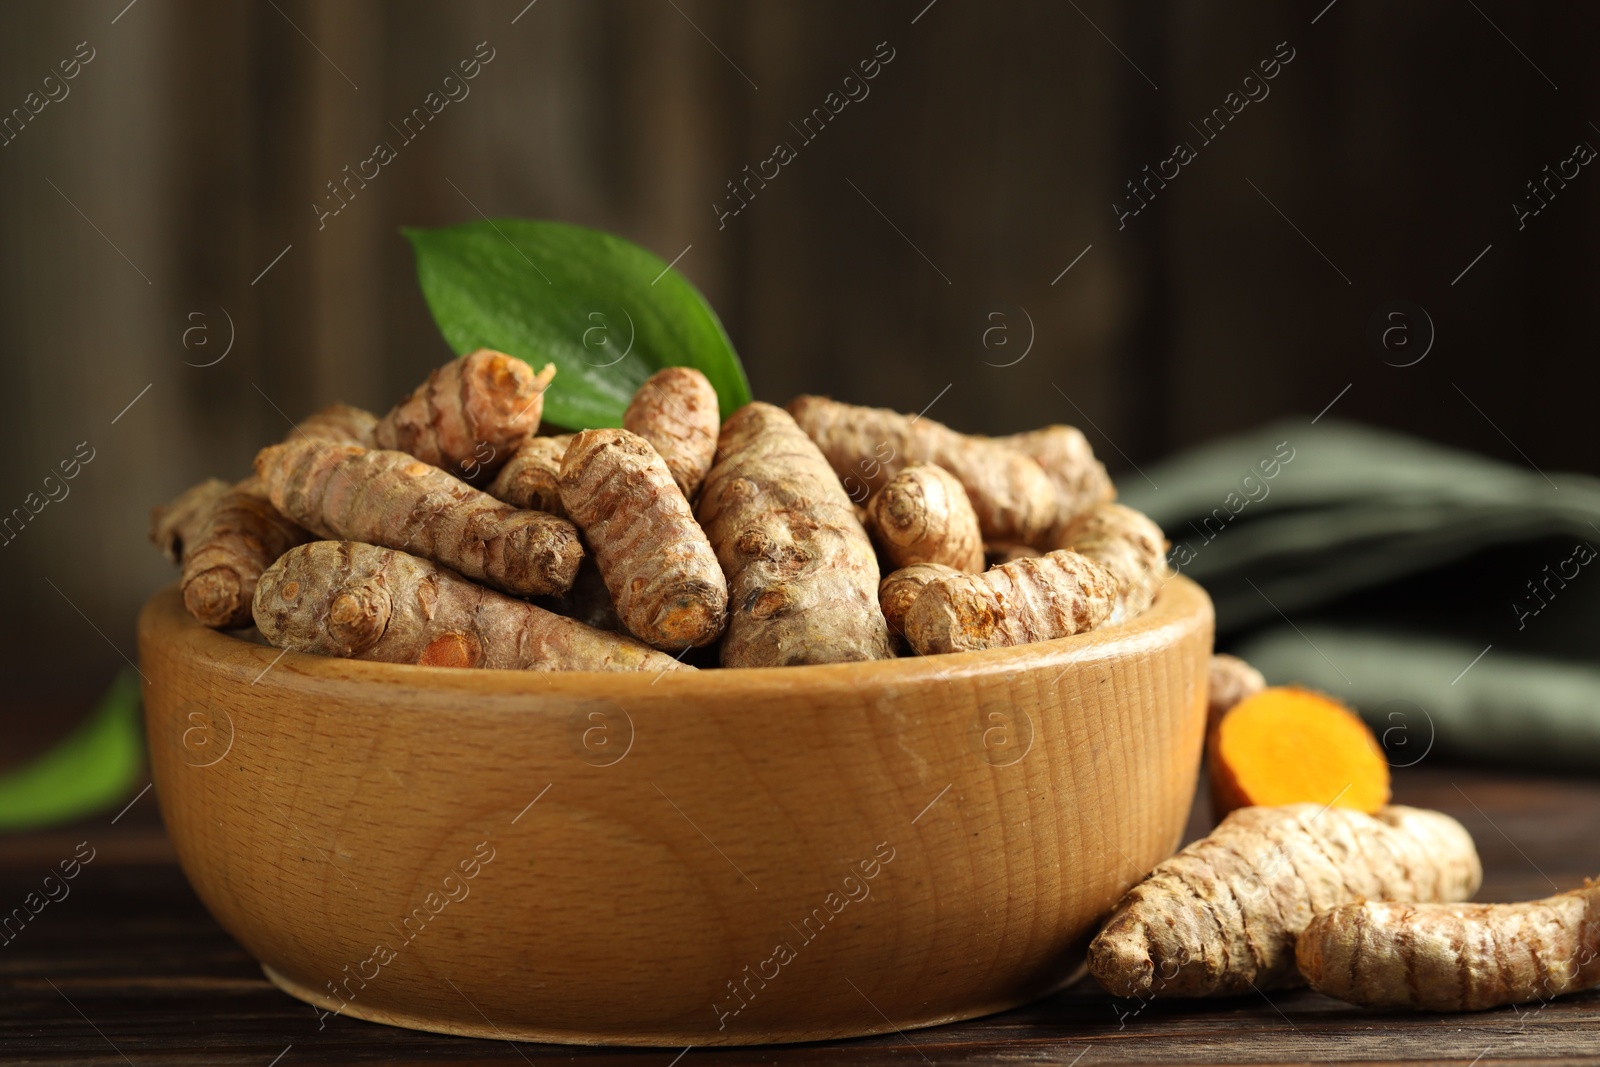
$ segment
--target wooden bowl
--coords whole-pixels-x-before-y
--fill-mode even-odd
[[[174,848],[200,899],[281,989],[326,1011],[427,1031],[551,1042],[672,1046],[804,1041],[906,1030],[997,1012],[1045,995],[1076,975],[1094,925],[1129,886],[1177,847],[1194,791],[1201,750],[1213,615],[1205,592],[1181,576],[1132,625],[1021,648],[874,663],[641,675],[456,670],[349,661],[278,651],[200,627],[184,611],[175,587],[157,594],[141,613],[140,645],[153,776]]]

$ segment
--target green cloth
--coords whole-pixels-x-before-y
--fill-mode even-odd
[[[1388,742],[1393,762],[1404,765],[1425,748],[1486,760],[1600,771],[1600,504],[1600,479],[1508,464],[1399,435],[1324,419],[1316,424],[1289,420],[1199,447],[1123,481],[1123,500],[1159,522],[1173,543],[1171,562],[1210,591],[1218,613],[1218,645],[1248,658],[1274,683],[1301,682],[1356,705]]]

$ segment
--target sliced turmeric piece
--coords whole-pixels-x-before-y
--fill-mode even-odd
[[[1240,807],[1312,803],[1376,813],[1390,800],[1390,768],[1373,733],[1355,713],[1325,695],[1294,687],[1272,687],[1248,697],[1225,714],[1210,738],[1210,765],[1215,813],[1218,818]]]

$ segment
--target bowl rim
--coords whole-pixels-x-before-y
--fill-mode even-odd
[[[156,592],[145,604],[139,621],[141,660],[161,645],[180,650],[221,678],[255,684],[275,675],[296,677],[301,683],[357,683],[420,690],[462,690],[485,694],[607,697],[650,689],[666,694],[718,696],[799,685],[854,688],[863,685],[914,685],[1053,667],[1059,670],[1167,646],[1194,625],[1213,620],[1211,599],[1199,585],[1178,573],[1168,577],[1151,607],[1129,622],[1065,638],[989,650],[855,662],[743,668],[718,668],[696,671],[628,672],[468,669],[347,659],[283,650],[201,625],[183,606],[177,581]]]

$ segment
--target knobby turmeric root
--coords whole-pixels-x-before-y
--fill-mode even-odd
[[[180,588],[187,611],[203,624],[220,630],[249,626],[254,589],[263,571],[282,553],[310,538],[308,532],[273,506],[260,479],[251,476],[218,497],[199,533],[187,543]]]
[[[381,449],[405,452],[473,484],[486,484],[540,425],[544,392],[556,372],[553,364],[536,373],[521,359],[488,349],[480,349],[433,370],[426,380],[379,421],[374,442]]]
[[[1061,549],[1037,558],[1023,558],[979,574],[959,574],[930,581],[905,615],[904,634],[911,648],[920,655],[979,650],[1055,639],[1093,630],[1110,616],[1117,594],[1117,581],[1107,569],[1087,557]]]
[[[516,509],[405,453],[300,440],[269,447],[257,455],[256,467],[274,507],[320,537],[360,541],[418,554],[514,596],[558,594],[570,588],[583,553],[575,526],[543,512]]]
[[[930,582],[962,573],[951,567],[936,563],[918,563],[893,571],[882,579],[879,588],[879,603],[888,626],[895,635],[903,638],[906,616],[913,604]]]
[[[1087,438],[1075,426],[1053,425],[1036,430],[994,438],[996,442],[1016,450],[1036,460],[1055,486],[1057,497],[1055,521],[1041,542],[1043,547],[1061,547],[1060,531],[1073,517],[1095,505],[1112,501],[1116,495],[1114,486],[1103,464],[1096,459]]]
[[[985,540],[1036,544],[1054,524],[1058,510],[1055,484],[1035,460],[993,439],[962,434],[930,419],[904,415],[890,410],[850,405],[819,396],[799,396],[787,408],[828,459],[852,497],[865,498],[906,467],[916,463],[933,463],[952,473],[963,485],[977,514]]]
[[[1226,713],[1210,737],[1209,755],[1214,811],[1218,817],[1236,809],[1253,805],[1275,806],[1303,802],[1349,808],[1374,814],[1390,800],[1390,769],[1379,744],[1359,717],[1339,703],[1320,694],[1293,687],[1267,688],[1249,697]]]
[[[573,434],[531,437],[520,447],[488,487],[489,494],[504,502],[523,509],[542,511],[560,517],[567,517],[560,499],[561,462]]]
[[[181,590],[187,610],[203,624],[215,628],[233,628],[249,625],[255,585],[263,571],[287,549],[310,539],[310,533],[283,514],[269,501],[264,484],[253,475],[218,496],[199,526],[185,538]],[[370,438],[376,420],[369,412],[336,403],[305,418],[291,430],[286,439],[308,446],[353,443]]]
[[[658,671],[693,669],[632,639],[592,629],[528,603],[489,590],[429,562],[402,552],[354,542],[318,541],[291,549],[266,572],[255,590],[254,619],[263,636],[273,645],[294,651],[388,662],[457,667],[557,670]]]
[[[335,403],[320,410],[298,423],[294,431],[289,435],[290,439],[299,436],[339,443],[373,447],[379,420],[375,415],[362,409],[342,403]]]
[[[1314,989],[1349,1002],[1375,1008],[1409,1008],[1434,1011],[1473,1011],[1550,998],[1600,985],[1600,883],[1591,881],[1583,888],[1526,903],[1488,904],[1403,904],[1368,901],[1334,907],[1316,916],[1299,936],[1296,953],[1299,968]]]
[[[1150,606],[1168,576],[1165,539],[1159,527],[1142,513],[1120,504],[1107,502],[1094,505],[1075,516],[1061,527],[1059,548],[1068,548],[1101,563],[1116,577],[1119,594],[1109,623],[1118,624],[1133,619]]]
[[[1208,737],[1228,711],[1245,699],[1266,688],[1265,679],[1259,671],[1243,660],[1231,655],[1221,653],[1213,655],[1210,664],[1208,682]]]
[[[961,483],[952,474],[933,464],[916,464],[903,469],[874,494],[867,505],[869,526],[895,568],[902,568],[921,563],[937,563],[968,573],[984,570],[983,544],[977,517]]]
[[[1452,902],[1468,899],[1481,883],[1481,866],[1470,836],[1456,821],[1440,813],[1398,806],[1383,809],[1376,817],[1347,809],[1303,805],[1245,808],[1228,816],[1212,833],[1161,864],[1125,896],[1089,947],[1089,970],[1112,995],[1145,998],[1223,996],[1301,984],[1295,961],[1296,939],[1318,912],[1363,898]]]
[[[222,479],[210,478],[191,487],[167,504],[152,508],[150,520],[150,539],[170,562],[176,565],[182,563],[186,546],[193,543],[217,502],[231,487]]]
[[[727,623],[728,587],[716,555],[661,454],[643,438],[624,429],[596,429],[576,434],[563,458],[560,488],[564,510],[583,531],[625,629],[656,648],[679,650],[708,644],[721,635]]]
[[[721,421],[716,391],[703,373],[693,368],[674,366],[656,372],[640,386],[623,416],[623,428],[647,440],[662,457],[685,498],[693,502],[715,458]]]
[[[877,603],[879,569],[873,547],[836,475],[818,447],[782,408],[754,401],[732,415],[722,427],[718,445],[719,461],[704,480],[697,513],[728,579],[731,611],[721,653],[722,666],[739,667],[885,659],[893,655],[888,629]]]

